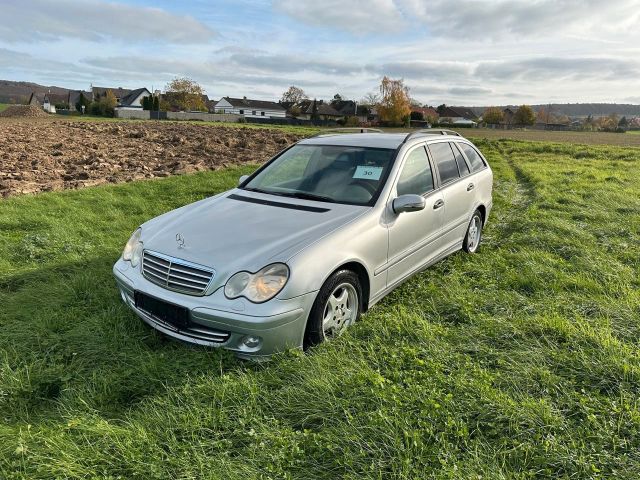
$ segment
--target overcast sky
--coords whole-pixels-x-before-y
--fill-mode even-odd
[[[301,86],[310,97],[329,98],[338,93],[355,100],[377,89],[382,74],[404,79],[414,98],[427,104],[477,105],[564,102],[601,102],[640,103],[640,7],[638,0],[305,0],[126,0],[1,0],[0,11],[0,79],[33,81],[41,84],[88,89],[91,83],[98,86],[163,88],[173,76],[189,76],[204,86],[210,97],[239,96],[277,100],[289,85]]]

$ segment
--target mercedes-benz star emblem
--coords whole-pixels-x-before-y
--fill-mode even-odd
[[[185,248],[185,240],[182,234],[178,233],[175,238],[178,245],[178,248]]]

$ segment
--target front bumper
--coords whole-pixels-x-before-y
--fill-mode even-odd
[[[167,290],[147,280],[141,275],[139,267],[131,267],[129,263],[119,259],[113,267],[113,272],[123,300],[141,319],[154,328],[171,337],[193,344],[224,348],[233,351],[241,358],[259,359],[290,348],[301,348],[308,315],[317,292],[312,292],[287,300],[273,299],[262,304],[254,304],[244,299],[229,300],[224,296],[222,287],[207,296],[198,297]],[[185,307],[190,311],[190,325],[184,329],[179,329],[136,307],[134,296],[135,290],[166,302]],[[261,337],[258,345],[250,347],[244,344],[244,338],[249,335]]]

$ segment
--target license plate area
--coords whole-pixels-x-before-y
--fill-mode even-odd
[[[155,318],[178,329],[185,329],[189,326],[190,320],[189,310],[185,307],[180,306],[169,303],[147,295],[138,291],[134,291],[135,307]]]

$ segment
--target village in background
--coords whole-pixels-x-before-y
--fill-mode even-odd
[[[300,87],[290,86],[278,100],[267,100],[224,96],[216,100],[209,97],[197,82],[188,78],[175,78],[162,90],[151,90],[145,87],[130,89],[118,87],[101,87],[90,85],[88,90],[76,90],[59,87],[49,87],[27,82],[0,81],[0,103],[8,104],[0,116],[39,116],[43,113],[72,116],[86,115],[132,119],[212,121],[242,123],[246,122],[281,125],[423,127],[475,128],[480,126],[503,129],[526,128],[545,130],[602,131],[623,133],[628,130],[640,130],[640,105],[602,103],[486,106],[474,107],[441,105],[435,106],[422,104],[411,97],[409,88],[402,80],[383,77],[378,92],[368,93],[358,100],[346,98],[338,93],[329,99],[309,98]]]

